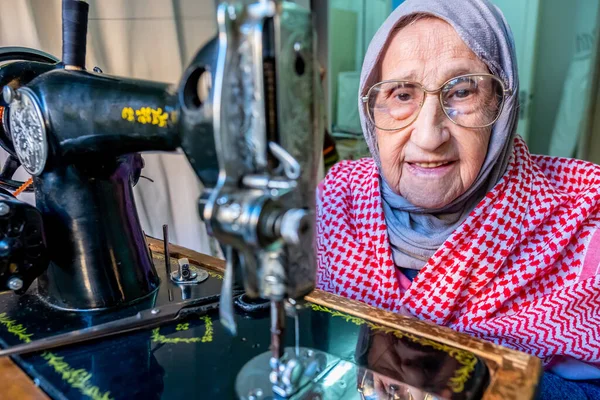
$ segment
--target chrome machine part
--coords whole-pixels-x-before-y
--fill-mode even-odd
[[[261,400],[272,399],[274,394],[280,398],[287,398],[297,393],[299,389],[307,387],[319,380],[340,362],[339,358],[326,353],[306,348],[300,348],[300,356],[295,356],[295,348],[286,348],[279,364],[275,367],[277,372],[269,370],[269,353],[264,353],[250,360],[242,369],[237,377],[235,386],[238,397],[244,400]],[[273,386],[272,381],[279,378],[281,376],[281,385]]]
[[[290,359],[281,369],[285,384],[272,391],[268,375],[268,371],[265,367],[266,359],[266,354],[259,355],[245,365],[236,380],[235,388],[238,398],[242,400],[270,400],[275,399],[306,400],[366,400],[415,399],[438,400],[442,398],[430,392],[413,387],[403,382],[380,374],[374,371],[337,357],[327,353],[300,347],[300,355],[294,358],[290,358],[293,352],[293,348],[286,348],[284,359]]]
[[[8,282],[8,288],[14,291],[21,290],[24,284],[23,282],[20,278],[16,277],[12,277]]]
[[[241,268],[246,292],[250,296],[282,301],[286,298],[301,299],[315,287],[316,263],[313,245],[313,231],[320,134],[315,85],[318,81],[315,60],[311,12],[289,1],[263,0],[249,4],[241,1],[221,2],[218,8],[219,46],[212,100],[213,126],[220,170],[219,180],[203,207],[203,218],[208,224],[211,232],[223,245],[232,247],[234,268]]]
[[[206,271],[191,266],[187,258],[178,259],[179,269],[170,273],[170,277],[173,282],[180,285],[192,285],[201,283],[208,279],[209,275]]]
[[[231,297],[234,272],[240,270],[246,294],[252,298],[262,298],[270,301],[272,310],[271,339],[272,357],[271,362],[273,391],[286,394],[294,391],[286,377],[286,372],[295,361],[283,359],[285,320],[284,303],[286,299],[300,300],[314,289],[316,281],[316,258],[313,246],[315,198],[322,135],[317,98],[319,79],[315,63],[315,44],[310,11],[294,3],[280,0],[261,0],[252,2],[233,0],[220,2],[217,12],[219,41],[212,96],[212,122],[220,172],[218,182],[202,203],[201,212],[210,232],[228,251],[226,276],[223,285],[220,311],[223,324],[232,332],[236,330]]]
[[[4,101],[9,104],[9,118],[10,132],[15,150],[18,158],[25,170],[32,175],[39,175],[44,169],[48,155],[48,146],[46,134],[46,128],[42,113],[35,96],[35,94],[25,87],[15,90],[6,85],[3,89]]]

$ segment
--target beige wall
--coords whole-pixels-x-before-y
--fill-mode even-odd
[[[183,65],[187,64],[199,48],[216,33],[215,0],[90,0],[90,22],[89,26],[87,67],[99,66],[105,73],[175,83],[180,79]],[[153,179],[154,183],[142,179],[135,188],[138,211],[144,230],[150,235],[162,237],[162,224],[169,223],[172,242],[200,251],[210,252],[209,243],[206,232],[197,212],[197,202],[201,186],[184,156],[180,154],[143,154],[147,165],[142,174]],[[61,0],[0,0],[0,46],[24,46],[38,48],[59,57],[61,52]],[[27,175],[20,171],[20,179],[25,180]],[[23,196],[31,201],[31,195]],[[6,157],[2,154],[0,162]]]

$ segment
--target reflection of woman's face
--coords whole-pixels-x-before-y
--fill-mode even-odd
[[[365,400],[423,400],[428,396],[424,392],[398,381],[392,379],[384,375],[369,371],[367,371],[363,376],[363,378],[360,388]]]
[[[449,357],[441,358],[437,351],[428,352],[421,349],[413,348],[404,344],[404,342],[386,334],[374,334],[371,339],[371,344],[367,356],[367,367],[382,375],[374,377],[375,388],[385,388],[378,382],[387,382],[390,378],[429,390],[428,388],[439,387],[444,387],[446,382],[452,375],[457,364],[455,360]],[[417,394],[413,393],[413,398]]]
[[[432,377],[428,376],[431,368],[427,368],[431,361],[428,355],[416,350],[403,346],[401,342],[390,342],[386,336],[378,335],[374,335],[371,350],[368,355],[368,365],[375,368],[379,372],[391,376],[401,376],[404,380],[413,384],[421,386],[427,384]]]
[[[391,187],[414,205],[431,209],[444,207],[465,192],[474,182],[484,162],[490,138],[491,128],[471,129],[460,127],[447,118],[436,95],[426,97],[418,118],[409,126],[398,131],[376,131],[383,175]],[[440,19],[425,18],[400,30],[391,40],[381,63],[381,80],[397,79],[419,82],[427,89],[436,89],[449,79],[460,75],[472,73],[489,73],[488,68],[465,44],[450,25]]]

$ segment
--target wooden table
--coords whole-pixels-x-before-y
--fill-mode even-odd
[[[31,381],[29,377],[16,365],[8,358],[0,358],[0,399],[13,400],[29,400],[48,399],[44,392]]]

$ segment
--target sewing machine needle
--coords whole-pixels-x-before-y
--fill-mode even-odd
[[[294,318],[295,326],[295,350],[296,356],[298,359],[300,355],[300,351],[299,349],[300,347],[299,342],[300,344],[299,331],[299,319],[297,310],[295,310]]]
[[[271,346],[272,358],[277,360],[281,359],[284,353],[283,338],[285,330],[285,313],[283,301],[279,301],[271,300]]]

